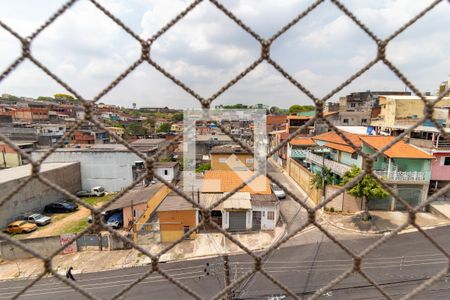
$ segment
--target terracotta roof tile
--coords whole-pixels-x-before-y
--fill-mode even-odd
[[[433,159],[433,156],[403,141],[399,141],[392,146],[384,152],[384,155],[391,158],[405,158],[428,159]],[[372,148],[376,150],[380,150],[381,149],[395,139],[395,137],[389,136],[365,136],[360,138],[363,142]]]
[[[224,192],[229,192],[236,188],[251,177],[255,173],[251,171],[206,171],[201,189],[201,192],[205,193]],[[247,185],[239,190],[241,192],[248,192],[251,194],[271,194],[270,184],[268,178],[262,175],[260,175]]]
[[[340,144],[333,143],[327,142],[329,143],[324,144],[324,146],[329,148],[345,152],[349,153],[353,153],[357,151],[350,146],[348,146]]]
[[[313,146],[317,144],[312,140],[312,138],[307,137],[303,137],[301,138],[295,138],[292,140],[290,142],[291,145],[306,146]]]
[[[331,131],[319,135],[314,137],[313,136],[313,140],[317,140],[334,143],[336,144],[340,144],[349,146],[349,144],[340,137],[336,132],[332,131]],[[361,135],[346,132],[342,132],[344,136],[348,138],[356,147],[361,147],[361,141],[359,137],[363,136]]]

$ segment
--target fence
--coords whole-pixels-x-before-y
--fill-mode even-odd
[[[313,175],[312,173],[293,159],[289,159],[289,169],[288,167],[289,172],[289,176],[293,178],[296,183],[308,194],[310,199],[316,204],[320,203],[322,196],[322,190],[313,188],[311,184],[311,179]]]
[[[266,40],[257,33],[217,0],[209,0],[211,4],[252,37],[261,47],[260,57],[253,62],[234,78],[208,97],[203,97],[173,75],[154,60],[151,55],[152,44],[205,0],[195,0],[149,39],[142,38],[96,0],[90,0],[97,8],[141,45],[141,56],[89,102],[85,99],[65,81],[56,75],[34,56],[31,47],[34,41],[50,26],[78,1],[69,0],[29,36],[23,37],[1,20],[0,26],[18,40],[22,47],[19,55],[0,75],[0,83],[14,72],[17,67],[27,60],[42,71],[82,102],[85,109],[84,119],[76,122],[54,146],[41,159],[34,161],[8,138],[0,134],[0,139],[12,147],[24,157],[32,162],[33,168],[29,178],[0,199],[0,208],[34,178],[63,193],[69,198],[91,210],[98,220],[102,212],[146,176],[151,176],[153,163],[163,151],[159,151],[151,158],[141,153],[120,137],[110,132],[115,139],[142,158],[147,166],[147,173],[140,177],[129,187],[118,193],[114,199],[99,208],[95,208],[85,203],[66,190],[55,184],[39,173],[40,166],[44,159],[58,147],[78,129],[83,122],[90,122],[100,129],[106,130],[105,125],[93,117],[93,105],[109,92],[140,65],[147,63],[190,95],[199,101],[203,108],[208,108],[218,97],[264,62],[270,65],[298,89],[315,102],[316,114],[313,118],[294,132],[267,155],[269,157],[317,120],[324,122],[364,157],[366,166],[362,173],[332,195],[323,203],[317,202],[316,206],[310,207],[292,193],[280,182],[268,174],[268,178],[279,185],[296,201],[308,211],[308,220],[300,228],[281,239],[264,252],[256,254],[242,245],[230,234],[210,221],[210,209],[217,206],[245,185],[240,186],[208,208],[202,207],[182,191],[156,174],[152,175],[158,179],[201,210],[205,217],[199,225],[184,234],[188,236],[206,223],[213,226],[230,240],[235,243],[253,259],[254,264],[248,271],[241,275],[215,295],[214,299],[225,297],[232,291],[258,273],[277,286],[292,298],[299,299],[298,295],[281,282],[265,271],[263,262],[278,248],[297,233],[311,224],[327,235],[331,240],[352,258],[353,264],[349,269],[314,291],[311,298],[317,298],[324,294],[353,274],[359,274],[387,299],[392,299],[385,289],[367,274],[362,267],[364,260],[375,248],[396,236],[401,231],[411,224],[420,230],[418,225],[413,221],[416,213],[449,189],[449,184],[415,208],[404,201],[389,187],[381,181],[378,182],[398,201],[404,204],[410,216],[407,222],[361,251],[349,249],[318,223],[315,218],[315,213],[339,194],[355,184],[366,174],[373,174],[371,166],[374,160],[382,153],[428,119],[432,120],[443,136],[448,136],[442,127],[433,118],[434,105],[450,92],[449,86],[434,100],[427,99],[405,75],[392,62],[386,53],[386,49],[390,42],[443,1],[434,0],[414,17],[385,39],[379,37],[361,21],[339,0],[329,0],[371,39],[378,50],[376,55],[370,62],[328,93],[322,99],[317,97],[291,75],[271,57],[271,45],[281,36],[326,1],[316,0],[272,36]],[[323,117],[325,102],[378,63],[383,64],[397,76],[406,86],[425,102],[425,116],[383,148],[370,156],[364,155],[336,127]],[[120,297],[151,274],[157,273],[194,298],[199,299],[203,298],[196,291],[162,270],[159,266],[159,257],[169,249],[183,240],[184,236],[165,248],[157,255],[152,254],[136,245],[130,239],[103,225],[94,223],[87,229],[76,235],[72,240],[77,240],[95,226],[101,227],[150,258],[152,263],[147,273],[121,290],[114,298]],[[51,273],[54,277],[90,299],[97,299],[89,290],[83,288],[77,283],[69,281],[52,269],[51,261],[53,257],[67,248],[67,244],[48,255],[35,251],[23,242],[15,240],[1,232],[0,237],[43,261],[46,271],[30,283],[25,285],[13,298],[17,298],[28,290],[46,274]],[[448,264],[444,263],[443,270],[411,288],[403,298],[410,299],[448,273]],[[431,237],[423,230],[418,231],[431,242],[430,246],[438,250],[450,260],[450,255]],[[235,138],[219,124],[221,130],[229,135],[231,139],[253,154],[253,149],[243,142]],[[176,143],[183,137],[180,133],[170,144]]]

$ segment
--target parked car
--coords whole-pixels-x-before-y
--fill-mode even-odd
[[[63,201],[58,201],[60,202],[55,202],[47,205],[45,206],[44,211],[47,213],[60,213],[73,212],[77,210],[78,209],[78,205],[76,203]]]
[[[106,222],[106,218],[107,220],[109,216],[105,213],[107,212],[101,212],[102,217],[102,221],[105,222]],[[92,213],[90,216],[89,214],[88,220],[87,218],[88,223],[92,223],[93,222],[93,218]]]
[[[36,224],[28,223],[27,221],[23,220],[18,220],[20,221],[15,221],[9,224],[5,230],[4,231],[11,234],[16,233],[29,233],[37,229],[37,225]]]
[[[274,183],[272,183],[271,186],[273,192],[276,196],[278,199],[282,199],[286,197],[285,191],[279,187],[279,186]]]
[[[95,186],[97,187],[93,187],[90,191],[84,190],[82,190],[76,193],[76,196],[79,197],[92,197],[94,196],[99,197],[105,195],[105,191],[103,187],[99,186]]]
[[[117,229],[123,227],[123,216],[122,212],[117,212],[119,213],[115,213],[109,217],[106,224],[107,226],[111,226],[112,228]]]
[[[28,216],[23,219],[30,223],[33,223],[39,226],[43,226],[48,224],[51,223],[51,219],[50,217],[39,214],[33,214]]]

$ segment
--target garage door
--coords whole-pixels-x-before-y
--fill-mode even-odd
[[[239,211],[237,212],[230,212],[229,215],[229,230],[232,231],[244,231],[246,228],[246,212],[244,211]]]

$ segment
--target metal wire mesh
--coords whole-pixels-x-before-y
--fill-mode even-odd
[[[159,265],[159,258],[196,230],[207,224],[221,233],[253,258],[253,268],[231,282],[212,299],[220,299],[226,296],[240,284],[258,272],[295,299],[299,299],[297,294],[264,270],[263,263],[273,252],[299,232],[312,224],[352,258],[353,264],[349,269],[315,292],[310,299],[316,299],[354,273],[359,273],[388,300],[393,298],[365,272],[361,266],[364,258],[375,249],[395,236],[409,225],[413,226],[437,249],[450,260],[450,255],[416,223],[416,213],[450,189],[449,184],[415,208],[396,194],[394,190],[374,174],[372,166],[377,157],[408,134],[426,120],[431,120],[443,136],[448,136],[443,127],[433,119],[433,111],[435,104],[450,92],[449,87],[433,101],[427,99],[405,75],[390,61],[385,52],[387,45],[401,33],[444,0],[436,0],[384,40],[378,37],[339,0],[330,0],[335,6],[369,36],[378,47],[377,55],[366,65],[328,93],[322,98],[317,97],[291,75],[271,57],[270,48],[277,39],[326,0],[317,0],[268,39],[263,38],[217,0],[208,0],[211,4],[254,38],[261,46],[261,56],[208,98],[202,97],[160,65],[150,56],[153,43],[199,5],[203,0],[194,1],[150,38],[144,40],[111,12],[95,0],[89,0],[97,8],[132,37],[141,44],[141,56],[89,102],[67,83],[34,57],[30,47],[34,40],[56,20],[75,4],[78,0],[69,0],[62,6],[43,24],[27,37],[22,37],[12,28],[0,20],[0,26],[16,38],[22,44],[22,54],[0,74],[0,83],[27,59],[83,103],[86,115],[67,131],[62,138],[45,153],[38,161],[34,161],[8,138],[0,134],[0,139],[30,161],[32,166],[31,176],[8,194],[0,199],[0,208],[32,180],[37,180],[57,191],[90,210],[94,217],[94,223],[73,238],[72,243],[92,229],[105,230],[127,243],[151,259],[151,265],[148,271],[112,298],[117,299],[153,273],[157,273],[194,298],[203,298],[190,288],[161,269]],[[321,203],[313,207],[309,206],[305,199],[300,199],[283,184],[270,175],[266,174],[270,181],[274,182],[307,211],[308,219],[301,227],[281,239],[261,254],[254,253],[233,236],[212,221],[210,210],[224,201],[258,176],[258,172],[226,196],[210,207],[202,207],[188,195],[153,172],[153,164],[165,149],[160,150],[150,158],[146,156],[113,132],[109,132],[118,142],[140,157],[146,163],[146,173],[137,178],[131,185],[119,193],[110,201],[99,208],[95,208],[46,178],[39,172],[42,162],[59,147],[63,145],[65,139],[73,135],[83,122],[91,122],[100,129],[107,130],[103,123],[93,117],[93,105],[108,93],[141,64],[147,63],[200,102],[203,108],[209,108],[214,100],[239,81],[264,61],[271,65],[284,77],[314,102],[317,115],[293,133],[285,140],[267,154],[267,159],[294,138],[307,126],[318,120],[323,121],[356,151],[364,157],[365,165],[363,172]],[[383,63],[412,91],[421,98],[425,105],[425,116],[382,149],[371,155],[364,154],[337,128],[324,117],[324,106],[325,102],[378,63]],[[143,179],[151,174],[200,210],[204,217],[198,225],[187,232],[182,237],[155,255],[105,225],[101,221],[101,212],[130,190]],[[324,228],[316,219],[316,212],[338,195],[350,188],[367,174],[372,175],[378,182],[397,201],[403,204],[409,215],[408,221],[357,254],[347,247]],[[20,297],[45,275],[50,274],[91,300],[97,297],[73,282],[59,275],[52,267],[52,259],[70,245],[70,241],[49,256],[45,257],[4,233],[0,233],[0,238],[7,241],[40,259],[44,263],[45,271],[25,286],[12,299]],[[438,280],[449,272],[449,265],[445,264],[441,271],[413,289],[402,298],[409,299]],[[219,124],[220,129],[243,148],[253,153],[253,149],[230,134],[228,130]],[[170,144],[177,143],[182,137],[181,133]]]

